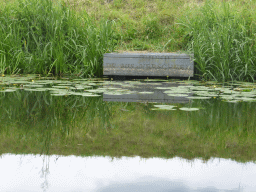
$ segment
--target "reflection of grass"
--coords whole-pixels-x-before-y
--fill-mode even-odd
[[[1,126],[0,131],[15,140],[22,138],[24,142],[30,141],[31,143],[36,142],[36,146],[40,146],[41,152],[48,153],[50,145],[55,137],[53,136],[56,132],[58,135],[58,139],[62,140],[68,136],[72,135],[72,128],[76,126],[76,121],[81,121],[88,125],[94,122],[94,119],[98,117],[99,125],[102,128],[109,126],[109,106],[99,98],[88,98],[71,96],[67,97],[53,97],[47,92],[34,92],[33,94],[23,90],[10,93],[0,93],[0,105],[1,109],[0,114],[1,117],[0,122]]]
[[[73,119],[69,112],[65,118],[65,124],[63,118],[57,119],[58,126],[46,127],[44,121],[39,122],[27,129],[20,129],[17,123],[8,124],[4,130],[1,126],[0,142],[1,141],[0,149],[1,153],[45,153],[67,155],[106,155],[118,157],[139,155],[143,157],[161,157],[170,158],[174,156],[178,156],[190,159],[200,157],[207,159],[211,157],[217,157],[230,158],[241,161],[248,161],[255,160],[255,146],[255,115],[254,110],[255,106],[248,103],[240,105],[225,103],[221,103],[221,107],[216,102],[213,107],[205,101],[195,101],[194,105],[201,105],[206,107],[206,109],[193,112],[179,111],[150,111],[154,104],[126,103],[109,103],[92,105],[88,111],[87,115],[82,115],[85,111],[77,111],[76,118]],[[105,124],[104,129],[102,129],[102,117],[109,119],[109,124]],[[98,114],[98,109],[106,112]],[[61,101],[57,107],[61,108]],[[178,104],[179,108],[184,104]],[[108,110],[112,112],[107,115]],[[244,110],[244,114],[239,112]]]

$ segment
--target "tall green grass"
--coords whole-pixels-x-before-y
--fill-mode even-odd
[[[50,0],[19,0],[14,6],[6,5],[0,12],[0,72],[9,74],[20,73],[38,73],[46,75],[51,74],[59,75],[67,73],[70,74],[78,74],[82,76],[102,76],[102,72],[103,54],[112,51],[114,47],[111,28],[113,23],[106,20],[102,20],[99,26],[96,26],[89,17],[86,12],[81,13],[78,15],[67,7],[64,2],[54,2]]]
[[[122,51],[145,50],[157,52],[169,52],[184,51],[193,52],[199,77],[203,80],[232,81],[238,80],[247,81],[254,81],[256,70],[255,64],[256,59],[255,52],[256,17],[255,10],[256,5],[255,1],[246,1],[234,0],[230,1],[214,0],[183,0],[175,1],[149,0],[143,1],[139,0],[127,1],[114,0],[110,2],[99,0],[65,0],[61,2],[57,0],[13,0],[5,5],[0,4],[0,73],[6,73],[10,74],[19,73],[64,74],[77,74],[83,76],[102,76],[103,53],[111,52],[115,49]]]
[[[225,1],[219,2],[208,0],[201,6],[192,8],[182,20],[182,25],[185,26],[185,33],[188,44],[187,45],[187,50],[194,53],[196,64],[197,62],[197,68],[200,72],[200,77],[205,80],[213,79],[220,81],[237,80],[250,81],[254,81],[256,77],[256,48],[255,44],[256,26],[255,22],[256,18],[255,11],[251,8],[254,3],[251,1],[243,2],[235,1],[236,2]]]

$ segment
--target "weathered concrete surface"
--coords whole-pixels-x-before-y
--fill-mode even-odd
[[[186,54],[168,53],[112,53],[104,54],[103,63],[103,75],[112,75],[135,76],[159,76],[180,77],[194,77],[194,68],[193,55],[191,56]]]

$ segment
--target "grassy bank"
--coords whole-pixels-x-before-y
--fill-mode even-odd
[[[0,13],[1,17],[0,58],[1,73],[18,73],[65,74],[78,74],[82,76],[102,76],[102,58],[104,53],[114,51],[137,51],[172,52],[181,51],[194,53],[198,77],[203,80],[230,81],[228,80],[255,81],[256,63],[255,50],[256,15],[254,11],[256,7],[256,2],[236,0],[232,1],[188,0],[172,0],[168,1],[160,0],[148,1],[134,0],[130,1],[116,0],[111,1],[105,0],[66,0],[61,3],[54,0],[52,4],[50,0],[45,1],[25,0],[4,1]]]

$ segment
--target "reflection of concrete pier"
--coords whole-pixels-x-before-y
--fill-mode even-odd
[[[194,63],[190,55],[185,54],[169,53],[142,53],[144,54],[138,53],[108,53],[104,54],[103,63],[103,75],[111,75],[134,76],[148,76],[146,77],[154,76],[158,76],[167,77],[165,76],[174,77],[194,77]]]
[[[159,83],[155,83],[157,85],[154,85],[154,83],[141,83],[133,87],[126,87],[124,88],[134,92],[136,93],[132,94],[114,95],[103,94],[103,101],[107,101],[128,102],[147,102],[168,103],[185,103],[189,102],[189,99],[184,96],[185,97],[175,97],[169,96],[163,92],[167,90],[168,90],[169,87],[174,87],[181,86],[183,85],[175,83],[171,84],[163,83],[160,86]],[[119,85],[111,85],[112,89],[113,87],[117,88],[121,88],[121,86]],[[166,87],[166,89],[156,89],[156,87]],[[107,85],[103,87],[108,89],[109,85],[108,85]],[[153,92],[153,94],[147,94],[147,92]]]

